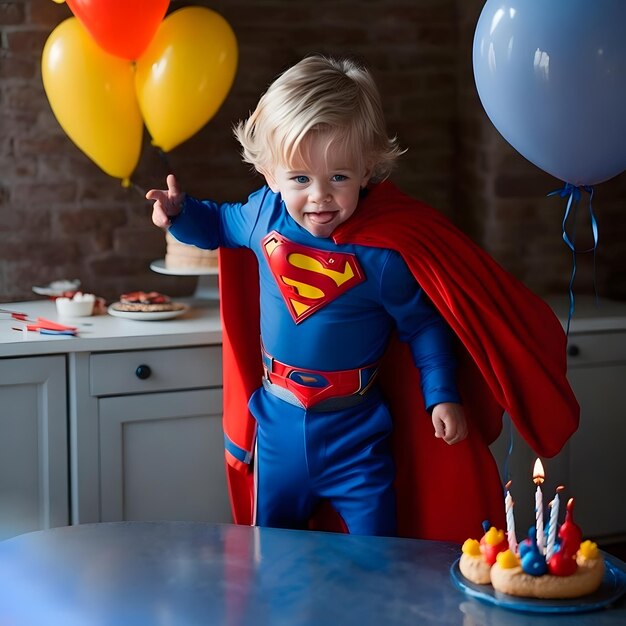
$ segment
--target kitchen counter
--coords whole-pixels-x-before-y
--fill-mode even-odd
[[[159,321],[138,321],[102,314],[89,317],[63,318],[58,316],[54,302],[50,300],[31,301],[0,304],[0,308],[26,313],[31,320],[39,316],[50,320],[79,327],[78,337],[42,335],[32,332],[25,334],[11,329],[22,324],[18,321],[0,315],[0,357],[109,350],[127,350],[177,346],[181,347],[203,344],[220,344],[222,335],[218,301],[205,300],[180,300],[191,307],[184,315],[174,319]],[[592,296],[577,296],[570,330],[572,334],[621,330],[626,330],[626,303],[600,299],[596,302]],[[565,326],[569,302],[564,295],[545,298]]]
[[[221,327],[218,302],[207,300],[180,300],[191,307],[184,315],[174,319],[159,321],[138,321],[102,314],[89,317],[63,318],[58,316],[54,302],[50,300],[31,301],[0,304],[0,308],[27,313],[30,319],[39,317],[79,327],[79,337],[41,335],[31,332],[24,338],[22,333],[12,330],[13,326],[21,326],[19,321],[0,316],[0,357],[102,350],[135,349],[221,343]],[[576,296],[574,314],[571,325],[571,333],[620,330],[626,329],[626,302],[617,302],[600,298],[597,303],[593,296]],[[545,298],[562,322],[566,324],[569,301],[564,295]],[[65,343],[62,347],[57,342]]]
[[[221,328],[218,303],[206,300],[179,300],[190,305],[190,309],[178,318],[159,321],[139,321],[102,314],[88,317],[62,318],[58,316],[54,300],[42,300],[1,304],[0,308],[27,314],[32,321],[39,317],[77,327],[79,331],[78,337],[43,335],[34,332],[22,333],[11,328],[21,327],[23,323],[0,314],[0,357],[29,356],[49,354],[141,349],[148,348],[182,347],[205,344],[221,344]]]
[[[574,334],[592,332],[605,332],[626,330],[626,302],[609,300],[601,297],[597,299],[590,295],[575,295],[574,302],[574,313],[571,320],[570,333]],[[566,295],[554,295],[545,299],[559,318],[564,328],[566,327],[569,308],[570,304],[569,299]]]

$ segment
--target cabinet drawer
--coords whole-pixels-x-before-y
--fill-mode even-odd
[[[611,332],[609,333],[596,333],[574,334],[570,335],[568,343],[568,367],[573,368],[579,366],[587,366],[593,364],[597,364],[613,362],[626,362],[626,333],[621,333]]]
[[[90,391],[92,396],[100,396],[222,386],[221,347],[217,346],[189,348],[102,353],[92,354],[90,358]]]

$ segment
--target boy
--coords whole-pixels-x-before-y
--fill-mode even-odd
[[[170,175],[167,190],[151,190],[146,197],[154,201],[153,221],[182,241],[206,248],[220,248],[225,378],[225,442],[235,520],[291,528],[306,528],[321,503],[330,503],[350,533],[387,535],[400,534],[461,541],[488,515],[495,524],[502,519],[501,491],[496,468],[486,446],[497,431],[504,407],[533,446],[546,455],[555,454],[577,426],[577,406],[565,377],[563,332],[547,308],[435,212],[407,198],[385,180],[401,150],[386,133],[379,94],[368,72],[352,63],[312,55],[281,75],[261,98],[255,111],[234,129],[246,159],[263,175],[268,185],[251,195],[246,204],[219,204],[186,197]],[[521,330],[501,324],[506,304],[537,318]],[[461,350],[461,367],[474,394],[457,390],[456,343],[450,325],[472,356]],[[250,284],[249,257],[237,258],[239,249],[251,248],[258,264],[258,291]],[[427,445],[423,425],[429,412],[437,437],[454,446]],[[527,343],[549,341],[547,367]],[[535,429],[541,407],[559,412],[550,424]],[[243,295],[251,292],[260,297],[260,330],[256,310]],[[255,459],[257,492],[250,491],[248,464]],[[518,337],[547,327],[551,338]],[[500,343],[515,353],[515,363],[502,354]],[[494,293],[479,295],[496,275]],[[262,353],[254,355],[260,332]],[[468,311],[457,308],[465,300]],[[397,348],[396,335],[405,345]]]

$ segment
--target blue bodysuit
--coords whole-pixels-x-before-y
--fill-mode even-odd
[[[442,402],[460,402],[455,380],[456,363],[451,331],[427,298],[399,254],[391,250],[354,245],[337,245],[330,239],[316,238],[291,219],[279,195],[264,187],[250,196],[246,203],[218,203],[186,197],[182,211],[174,220],[169,232],[179,240],[202,248],[245,247],[252,249],[259,264],[261,327],[261,341],[265,358],[300,368],[305,372],[334,372],[359,368],[371,373],[386,349],[391,333],[395,330],[401,340],[409,344],[416,367],[420,370],[420,383],[427,408]],[[276,393],[271,383],[258,388],[249,401],[250,410],[257,422],[256,458],[258,487],[256,521],[259,525],[302,528],[321,500],[330,500],[352,534],[395,535],[394,467],[390,448],[391,416],[375,383],[353,405],[339,407],[303,406]],[[314,374],[307,376],[313,386],[318,384]]]

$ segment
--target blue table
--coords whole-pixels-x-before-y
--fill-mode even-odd
[[[122,522],[73,526],[26,534],[0,543],[0,625],[5,626],[186,626],[203,625],[250,626],[399,625],[528,626],[616,626],[626,624],[626,605],[623,597],[612,607],[601,611],[571,615],[532,615],[514,612],[473,599],[455,587],[450,578],[450,568],[459,555],[459,545],[403,539],[365,537],[213,524],[173,522]]]

